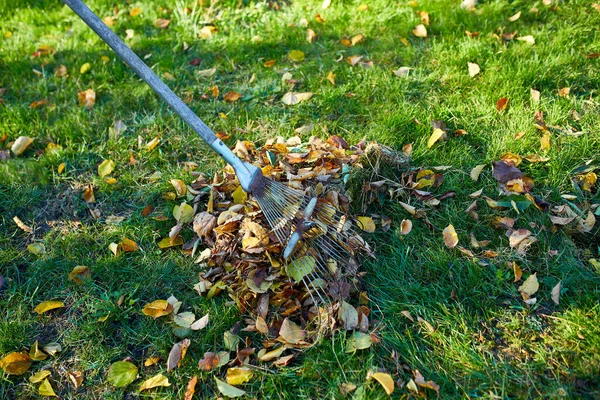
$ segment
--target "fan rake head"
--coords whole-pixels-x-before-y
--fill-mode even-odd
[[[303,282],[314,303],[318,299],[325,303],[329,300],[347,297],[349,289],[348,280],[356,276],[358,270],[357,255],[361,253],[372,255],[369,246],[356,232],[350,219],[324,200],[308,195],[304,192],[264,177],[252,193],[257,201],[275,236],[284,248],[283,254],[286,261],[286,271],[288,276],[297,282]]]

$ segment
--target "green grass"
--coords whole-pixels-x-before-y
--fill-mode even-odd
[[[585,236],[567,228],[552,232],[548,214],[531,207],[521,213],[489,209],[480,199],[477,222],[462,212],[472,201],[467,195],[483,187],[484,194],[498,200],[497,186],[488,166],[477,183],[468,178],[472,167],[496,160],[505,152],[546,155],[551,161],[520,166],[535,182],[534,194],[556,205],[567,204],[560,194],[576,193],[580,205],[599,203],[596,187],[591,193],[575,190],[571,170],[597,158],[600,150],[600,59],[583,57],[600,51],[600,14],[589,1],[554,2],[550,7],[539,1],[482,1],[473,12],[458,8],[458,1],[421,1],[418,5],[382,0],[369,1],[367,11],[356,11],[361,1],[336,1],[324,11],[320,1],[281,2],[277,10],[262,2],[226,1],[185,14],[179,10],[196,2],[140,1],[130,2],[89,1],[89,6],[103,18],[120,9],[113,31],[125,38],[127,28],[136,32],[128,44],[160,75],[167,71],[175,77],[168,83],[213,130],[231,133],[230,145],[237,139],[261,141],[281,135],[289,137],[297,127],[314,122],[316,135],[338,134],[353,143],[364,137],[399,149],[414,142],[412,166],[451,165],[435,195],[454,190],[457,195],[430,209],[415,198],[403,199],[426,210],[433,230],[389,199],[368,211],[392,217],[392,230],[369,237],[379,259],[365,263],[367,285],[382,342],[374,348],[351,355],[345,354],[343,332],[307,351],[287,368],[262,371],[243,389],[256,398],[339,398],[342,381],[364,386],[365,398],[386,398],[380,386],[364,379],[371,368],[384,368],[403,384],[393,396],[410,397],[406,384],[415,369],[440,385],[441,398],[592,398],[600,396],[600,277],[587,260],[600,257],[598,227]],[[222,334],[241,318],[223,296],[209,301],[194,292],[199,268],[177,251],[160,251],[155,243],[169,231],[172,222],[142,218],[141,210],[149,204],[167,216],[175,203],[163,200],[171,178],[193,179],[180,163],[194,160],[208,176],[222,165],[200,140],[66,7],[57,1],[0,2],[0,88],[7,87],[0,110],[0,133],[8,136],[2,147],[23,134],[37,139],[22,156],[0,163],[0,273],[10,281],[0,298],[0,355],[29,348],[35,340],[60,343],[64,350],[55,357],[33,365],[32,371],[50,367],[59,398],[127,398],[138,386],[116,389],[105,381],[109,364],[130,356],[139,367],[150,354],[166,357],[176,338],[164,320],[153,321],[139,312],[145,303],[174,294],[195,315],[212,314],[208,330],[191,335],[192,344],[183,367],[167,374],[173,386],[141,394],[142,398],[182,398],[188,378],[199,373],[198,399],[219,396],[212,376],[222,377],[225,371],[199,372],[196,364],[206,351],[222,350]],[[456,228],[462,245],[468,247],[470,232],[500,254],[483,267],[443,245],[441,230],[451,222]],[[511,250],[503,232],[489,222],[498,215],[516,218],[516,227],[531,229],[539,240],[524,257]],[[540,282],[537,305],[528,309],[520,297],[507,261],[519,262],[526,276],[536,272]],[[37,398],[36,386],[29,383],[24,377],[0,376],[0,398]],[[549,151],[542,151],[533,116],[536,109],[542,110],[547,124],[586,132],[576,138],[554,130]],[[298,90],[314,92],[312,100],[289,108],[278,101],[289,88],[280,78],[288,70],[299,83]],[[469,133],[427,148],[431,120],[444,120],[451,130],[464,129]],[[31,311],[40,301],[61,298],[67,309],[50,316],[37,316]],[[134,239],[143,251],[113,257],[107,246],[126,237]],[[108,185],[96,175],[100,161],[110,158],[116,162],[116,185]],[[236,104],[200,97],[216,84],[222,93],[234,90],[244,95]],[[75,265],[89,265],[93,281],[82,287],[66,280]],[[417,10],[428,10],[431,20],[428,39],[415,38],[410,32],[420,21]],[[504,44],[493,36],[503,31],[535,36],[535,45],[513,40]],[[339,56],[361,55],[375,63],[369,70],[335,61]],[[78,106],[77,93],[90,88],[97,92],[96,106],[90,111]],[[66,371],[83,370],[86,384],[76,392],[69,384]],[[198,31],[209,20],[220,30],[210,40],[198,40]],[[340,38],[364,33],[366,41],[348,49],[340,44]],[[138,136],[145,142],[159,135],[161,144],[152,153],[138,148]],[[91,206],[82,201],[82,187],[94,184],[97,203]],[[117,139],[109,137],[109,127],[121,119],[129,128]],[[12,221],[13,215],[36,228],[35,238],[21,231]],[[37,257],[25,249],[33,241],[43,241],[48,252]],[[405,237],[398,233],[401,219],[413,218],[414,230]],[[301,18],[320,36],[314,44],[307,43]],[[286,55],[294,48],[306,52],[305,62],[292,63]],[[562,286],[560,306],[553,303],[549,292],[560,279]],[[139,370],[143,379],[165,370],[164,363]],[[434,331],[401,315],[406,310],[432,324]],[[482,72],[473,79],[467,74],[467,62],[478,62]],[[158,17],[172,19],[168,30],[156,29],[152,24]],[[413,68],[407,78],[398,78],[390,72],[404,65]],[[501,96],[511,99],[508,109],[500,114],[494,106]],[[56,53],[40,57],[31,56],[42,45],[52,46]],[[199,78],[194,71],[215,67],[218,72],[211,78]],[[42,152],[50,141],[63,146],[55,155]],[[53,76],[60,64],[69,68],[67,79]],[[530,87],[542,92],[539,105],[531,102]],[[159,170],[165,179],[153,184],[145,178]],[[109,215],[126,217],[120,225],[104,223]],[[35,109],[29,108],[31,102],[45,99],[50,105]],[[128,16],[133,5],[144,10],[139,17]],[[568,99],[557,95],[561,87],[571,87]],[[337,76],[335,87],[325,79],[330,70]],[[100,220],[91,218],[90,208],[101,210]],[[78,71],[86,61],[93,66],[86,74]],[[97,321],[110,310],[112,317],[106,324]],[[513,23],[506,19],[520,10],[523,15]],[[272,69],[262,66],[269,59],[278,61]],[[319,25],[314,17],[317,12],[328,22]],[[67,163],[64,175],[56,172],[61,162]],[[468,38],[464,31],[479,32],[479,38]],[[199,67],[188,64],[194,57],[201,60]],[[522,140],[513,139],[518,131],[526,132]],[[129,166],[132,154],[138,162]]]

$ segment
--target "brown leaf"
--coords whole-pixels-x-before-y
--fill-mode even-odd
[[[92,89],[88,89],[86,90],[78,93],[78,97],[79,105],[85,107],[85,108],[90,109],[95,105],[96,95],[95,91]]]
[[[186,389],[184,396],[184,400],[192,400],[198,380],[198,376],[196,375],[192,378],[191,378],[187,384]]]
[[[174,344],[169,354],[167,361],[167,372],[168,372],[180,366],[181,362],[184,358],[186,354],[188,348],[191,342],[188,338]],[[172,310],[172,306],[169,303],[169,305]]]
[[[306,39],[308,43],[312,43],[317,39],[318,35],[312,29],[308,29],[306,33]]]
[[[199,365],[200,370],[205,371],[210,371],[215,368],[219,365],[219,359],[218,355],[212,352],[207,352],[205,353],[204,354],[204,358],[199,361]]]
[[[564,87],[560,89],[559,88],[558,95],[561,97],[565,97],[565,98],[569,97],[570,92],[570,88],[568,87]]]
[[[41,99],[43,100],[37,101],[32,102],[29,106],[29,108],[31,108],[35,109],[47,104],[47,100],[45,99]]]
[[[414,382],[418,385],[422,387],[432,389],[439,393],[439,391],[440,387],[434,382],[430,380],[431,381],[425,381],[424,377],[423,376],[418,370],[414,370],[413,373],[415,377]]]
[[[404,219],[401,223],[401,227],[400,232],[402,235],[406,235],[410,233],[412,229],[413,225],[411,220],[409,220]]]
[[[492,174],[495,179],[501,183],[505,183],[511,180],[517,179],[521,179],[523,176],[522,172],[517,168],[511,165],[510,165],[503,161],[493,162],[493,170]]]
[[[227,102],[234,102],[240,99],[241,98],[241,94],[233,91],[231,91],[224,94],[223,99]]]
[[[505,97],[499,99],[496,104],[496,108],[499,112],[503,112],[507,107],[509,103],[509,99]]]
[[[159,18],[153,23],[154,27],[162,29],[166,29],[169,25],[171,21],[167,19]]]
[[[519,230],[515,230],[510,234],[509,239],[509,244],[511,248],[515,248],[516,247],[525,239],[532,235],[532,234],[529,230],[525,229],[517,229]]]
[[[119,245],[122,251],[129,252],[134,252],[138,250],[139,250],[139,245],[138,247],[137,243],[130,239],[126,238],[124,238],[122,242]]]

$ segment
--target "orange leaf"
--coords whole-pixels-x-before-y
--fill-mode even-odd
[[[499,99],[496,104],[496,108],[499,112],[503,112],[507,107],[509,102],[509,99],[505,97]]]

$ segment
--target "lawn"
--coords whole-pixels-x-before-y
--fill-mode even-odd
[[[297,128],[314,123],[314,130],[300,137],[339,135],[352,144],[364,138],[400,150],[412,142],[411,169],[430,168],[445,179],[423,189],[442,199],[435,205],[408,187],[393,196],[384,195],[360,213],[391,217],[391,229],[364,235],[378,256],[363,262],[373,331],[382,341],[356,353],[345,353],[347,334],[341,330],[301,353],[285,368],[255,362],[254,377],[242,387],[250,398],[343,398],[344,382],[358,386],[348,398],[387,398],[386,392],[368,374],[379,369],[395,379],[394,398],[436,397],[435,390],[414,386],[415,370],[439,386],[440,398],[600,398],[600,273],[600,237],[598,184],[593,173],[600,164],[600,5],[587,1],[481,1],[472,9],[461,8],[459,1],[332,0],[326,9],[320,0],[284,1],[119,1],[91,0],[86,3],[102,18],[111,16],[112,28],[213,130],[230,135],[228,146],[245,139],[262,145],[269,138],[294,136]],[[171,209],[180,202],[164,196],[173,189],[169,179],[194,180],[188,161],[208,176],[223,167],[222,161],[59,0],[0,1],[0,274],[8,281],[0,296],[0,356],[29,349],[35,344],[60,343],[62,351],[34,365],[21,377],[0,372],[0,399],[38,398],[38,386],[27,379],[37,371],[50,370],[53,390],[63,399],[183,398],[187,382],[197,374],[196,398],[219,398],[214,376],[224,380],[227,367],[201,372],[197,364],[206,351],[223,351],[223,334],[244,317],[224,293],[209,300],[195,291],[200,266],[178,249],[160,249],[157,244],[173,226]],[[141,312],[145,304],[175,295],[187,311],[212,317],[207,328],[190,334],[191,345],[180,367],[167,373],[165,360],[177,339],[166,317],[154,320]],[[504,194],[491,165],[509,152],[526,158],[517,167],[534,182],[530,197]],[[127,358],[139,368],[139,380],[119,389],[106,380],[110,364]],[[521,252],[496,222],[502,216],[537,240]],[[161,372],[167,376],[172,386],[137,393],[140,382]],[[314,93],[311,99],[291,106],[280,101],[294,84],[294,91]],[[527,305],[518,288],[534,273],[540,285]],[[92,278],[81,285],[67,279],[74,266],[88,266]],[[114,255],[108,247],[128,237],[141,249]],[[38,315],[32,309],[45,300],[61,300],[66,307]],[[11,144],[21,135],[36,139],[21,155],[10,153]],[[115,162],[114,183],[98,176],[98,165],[109,159]],[[446,135],[429,147],[433,121],[444,121]],[[460,242],[453,249],[445,244],[443,230],[453,224]],[[95,105],[81,106],[77,93],[94,90]],[[570,223],[560,224],[550,216],[565,218],[563,205],[576,214]],[[68,374],[80,370],[85,379],[76,390]],[[142,212],[149,205],[167,219],[143,217]],[[239,332],[241,339],[252,338],[259,350],[262,339],[255,333]],[[401,220],[411,220],[414,228],[405,236],[401,231]],[[224,101],[223,95],[231,90],[242,95],[236,102]],[[96,202],[85,202],[84,189],[92,185]],[[305,53],[302,62],[289,59],[293,49]],[[470,176],[477,165],[486,165],[476,181]],[[476,200],[478,218],[464,211]],[[145,359],[160,356],[161,362],[146,368]],[[15,215],[33,231],[28,233],[14,222]],[[31,252],[31,243],[43,244],[45,252]],[[400,202],[423,210],[413,216]],[[144,146],[157,136],[161,142],[151,150]],[[468,62],[479,65],[479,73],[469,73]],[[421,23],[427,29],[426,37],[413,29]],[[522,271],[522,278],[515,283],[515,263]],[[115,135],[117,120],[128,127]],[[147,179],[158,170],[163,176],[155,181]],[[309,43],[308,28],[318,36]],[[61,146],[52,152],[47,147],[50,142]],[[363,56],[354,67],[351,56]],[[481,198],[468,197],[481,189]],[[508,98],[506,109],[497,102]]]

